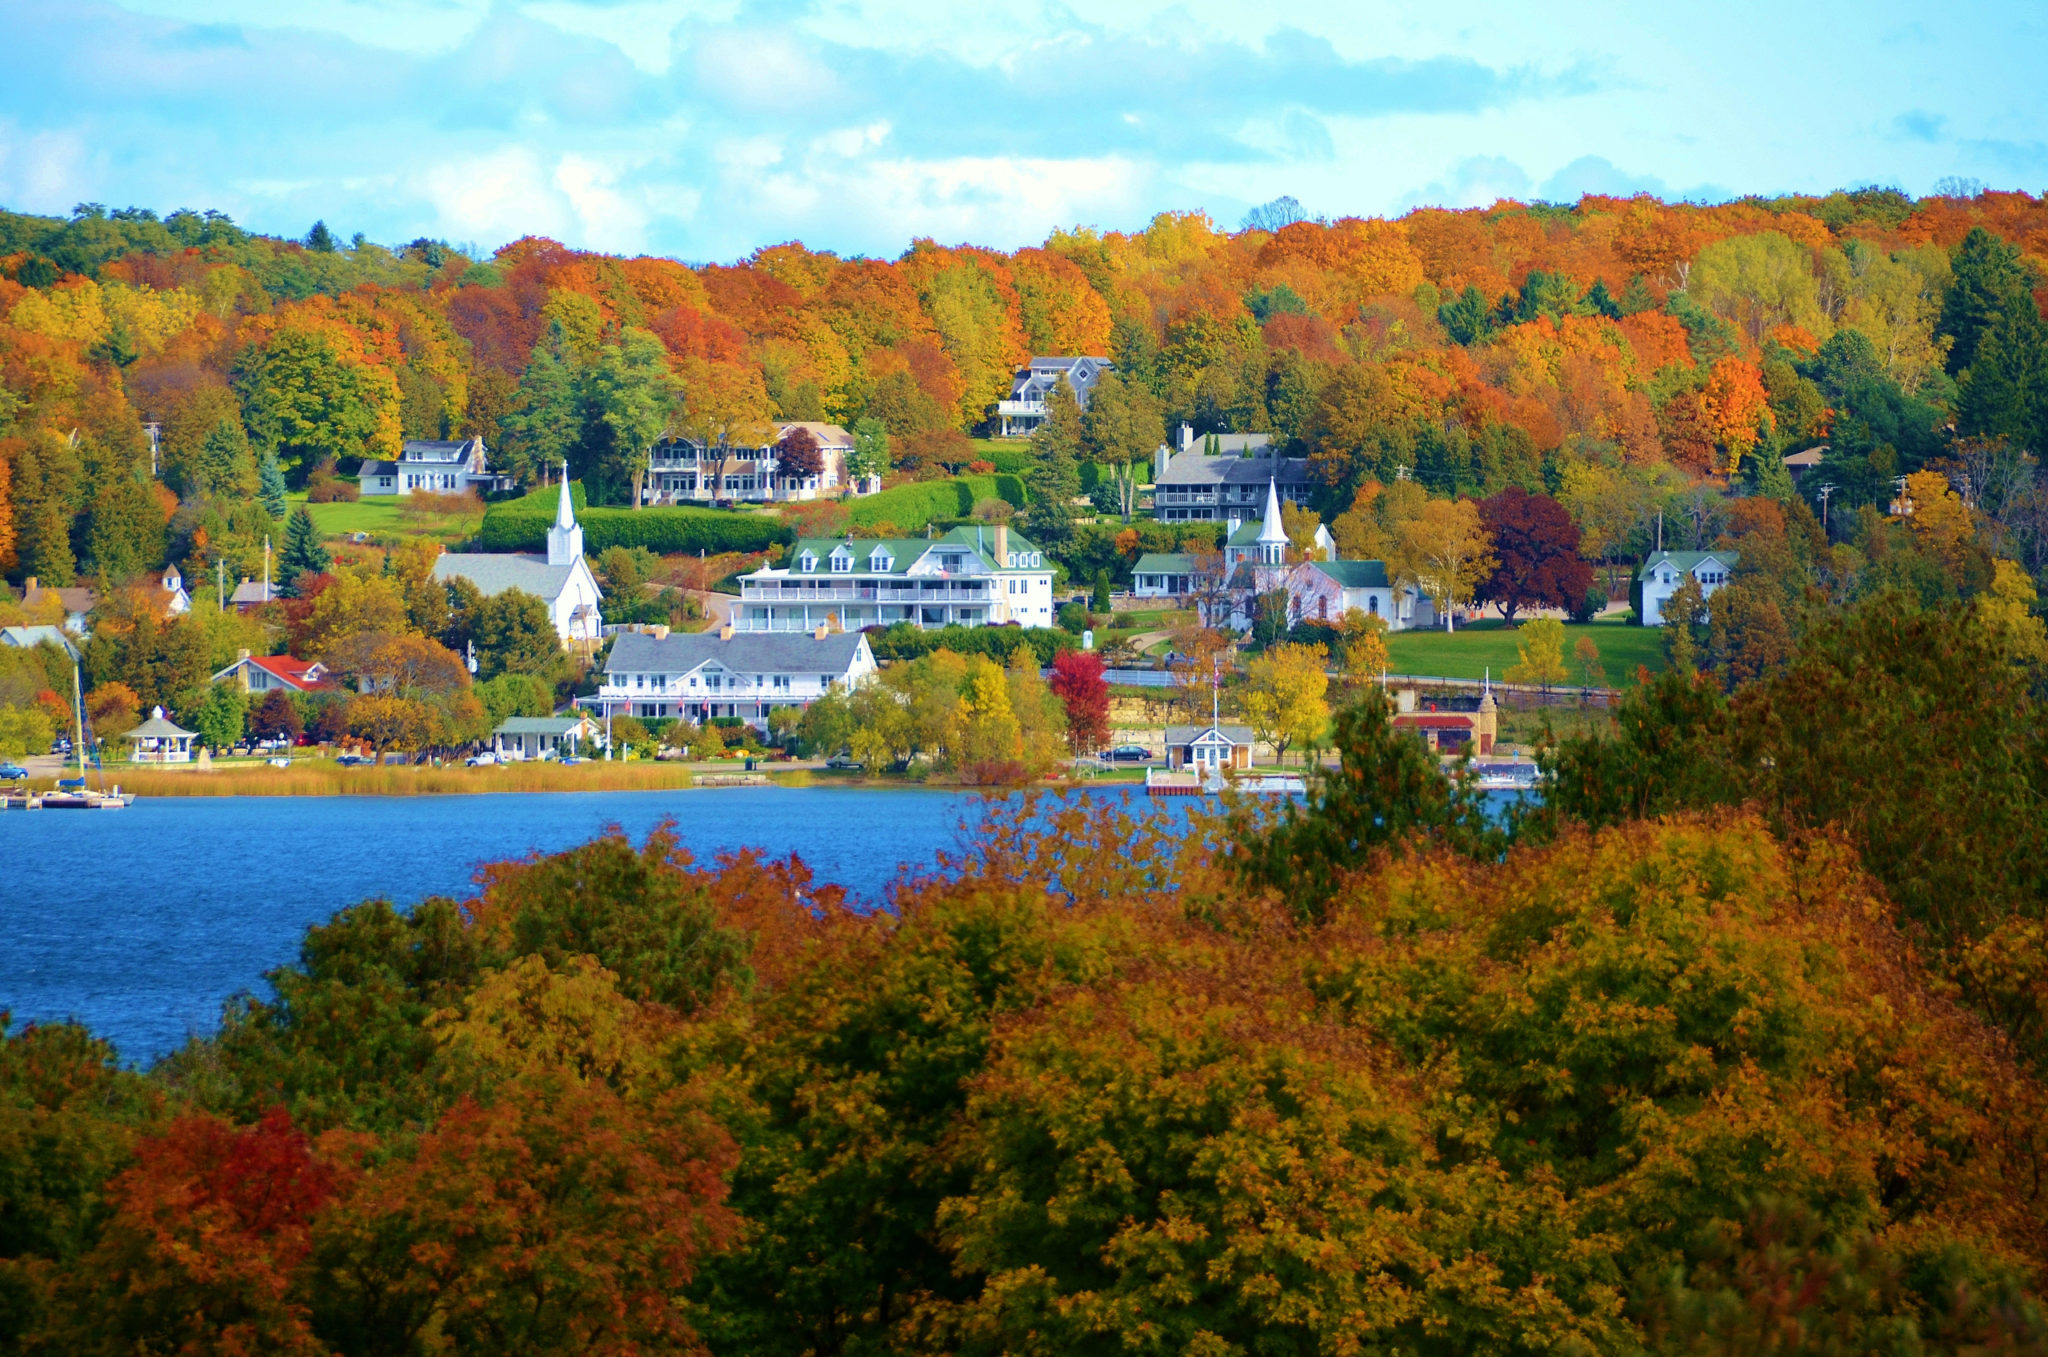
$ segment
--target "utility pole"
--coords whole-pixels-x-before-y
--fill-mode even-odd
[[[264,542],[263,602],[267,603],[272,601],[271,578],[271,541],[267,533]]]
[[[1818,488],[1818,493],[1823,509],[1823,520],[1824,534],[1828,526],[1828,512],[1829,498],[1836,488],[1834,484],[1824,484]]]
[[[217,561],[217,583],[218,607],[219,611],[225,612],[225,563],[224,558]]]
[[[160,448],[161,424],[153,421],[142,425],[150,442],[152,465],[152,478],[160,478]]]
[[[1656,515],[1656,551],[1663,552],[1663,510],[1659,508]]]

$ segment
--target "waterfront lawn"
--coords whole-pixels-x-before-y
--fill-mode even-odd
[[[306,505],[324,539],[339,539],[356,532],[368,533],[372,538],[420,536],[448,542],[472,535],[481,521],[481,513],[429,514],[401,513],[398,496],[361,499],[353,502],[335,502]],[[307,503],[304,493],[287,495],[291,510]]]
[[[1398,632],[1387,636],[1390,670],[1393,674],[1470,679],[1481,679],[1489,669],[1497,681],[1519,660],[1518,631],[1493,618],[1447,633],[1440,630]],[[1565,662],[1575,684],[1580,678],[1573,649],[1580,636],[1590,636],[1598,648],[1609,687],[1632,687],[1638,665],[1656,674],[1664,668],[1663,630],[1626,625],[1617,618],[1583,625],[1566,623]]]

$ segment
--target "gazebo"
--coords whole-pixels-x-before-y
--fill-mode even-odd
[[[186,763],[192,760],[191,744],[196,733],[177,726],[164,717],[163,709],[160,705],[153,708],[149,718],[121,737],[133,742],[132,761],[140,763]]]

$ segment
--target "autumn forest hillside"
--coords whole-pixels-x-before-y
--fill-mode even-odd
[[[895,260],[843,258],[784,243],[731,265],[603,256],[528,237],[480,259],[427,239],[393,250],[317,226],[300,242],[253,236],[218,214],[79,207],[70,219],[0,215],[0,571],[57,582],[186,562],[187,574],[254,571],[264,531],[253,500],[267,464],[298,486],[414,438],[478,434],[524,479],[559,455],[599,501],[625,502],[641,447],[592,409],[591,381],[652,370],[681,394],[684,427],[716,435],[776,418],[874,422],[889,434],[895,481],[961,469],[1016,367],[1032,354],[1102,353],[1115,359],[1124,421],[1097,420],[1085,452],[1099,462],[1141,461],[1163,427],[1266,432],[1313,460],[1324,517],[1344,512],[1361,486],[1409,474],[1435,494],[1490,494],[1512,484],[1556,494],[1617,478],[1653,487],[1779,485],[1781,455],[1824,444],[1837,511],[1887,503],[1895,477],[1955,458],[1959,445],[2039,446],[2048,412],[2033,376],[2044,348],[2037,293],[2048,270],[2048,203],[2018,192],[1918,199],[1876,189],[1705,206],[1643,198],[1415,211],[1398,220],[1297,221],[1283,208],[1233,233],[1196,214],[1161,214],[1142,232],[1063,231],[1015,253],[920,240]],[[144,422],[163,433],[155,477]]]

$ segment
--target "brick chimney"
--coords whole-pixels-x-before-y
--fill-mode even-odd
[[[999,569],[1009,569],[1008,534],[1008,524],[999,523],[994,526],[994,555]]]
[[[654,624],[649,629],[650,634],[656,639],[666,639],[670,632],[670,627],[666,624]]]
[[[735,633],[735,628],[730,622],[726,622],[719,630],[719,636],[722,641],[728,641],[732,639]]]
[[[829,625],[821,623],[814,630],[814,639],[821,641],[827,638],[830,631]]]

